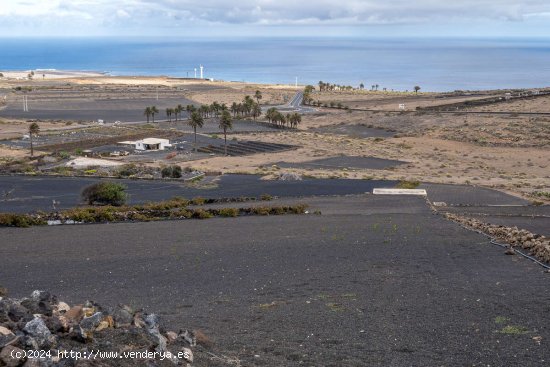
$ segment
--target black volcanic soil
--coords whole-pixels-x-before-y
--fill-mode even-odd
[[[125,303],[160,313],[168,328],[191,327],[203,330],[213,341],[211,351],[240,359],[243,366],[543,366],[550,360],[550,276],[534,263],[519,257],[506,255],[483,236],[464,229],[432,213],[422,198],[370,196],[313,199],[310,210],[322,210],[323,215],[279,216],[137,223],[0,229],[0,283],[12,290],[13,296],[24,296],[34,289],[46,289],[71,302],[88,298],[107,304]],[[196,360],[196,366],[214,365],[205,358]]]

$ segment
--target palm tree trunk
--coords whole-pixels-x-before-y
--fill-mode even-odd
[[[224,146],[225,150],[224,148],[225,152],[225,156],[227,156],[227,139],[226,130],[224,127],[224,133],[225,147]]]
[[[33,155],[33,143],[32,132],[30,135],[30,142],[31,154],[31,158]]]
[[[195,152],[197,152],[197,140],[196,131],[196,127],[194,127],[194,144]]]

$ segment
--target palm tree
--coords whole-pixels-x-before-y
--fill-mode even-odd
[[[227,157],[227,129],[232,129],[232,120],[231,115],[228,110],[224,110],[221,115],[219,126],[222,130],[223,128],[224,136],[225,146],[224,148],[225,154]]]
[[[255,104],[254,104],[252,112],[255,121],[260,115],[261,117],[262,110],[259,104],[257,103]]]
[[[159,113],[159,111],[156,106],[152,106],[150,110],[151,111],[152,121],[154,124],[155,120],[155,114]]]
[[[197,150],[197,136],[196,132],[197,128],[202,128],[204,124],[204,120],[202,115],[200,113],[196,112],[192,112],[190,119],[187,123],[193,128],[194,132],[194,137],[195,153]]]
[[[295,112],[294,114],[293,112],[292,119],[293,120],[292,123],[294,128],[297,128],[298,124],[301,123],[302,117],[300,114]]]
[[[152,113],[151,107],[146,107],[144,111],[144,115],[147,116],[147,123],[149,123],[149,120]]]
[[[322,90],[326,88],[326,87],[325,83],[323,81],[319,81],[318,86],[319,84],[319,91],[324,91]]]
[[[362,91],[364,89],[364,85],[362,82],[359,87]]]
[[[243,101],[244,107],[244,111],[248,116],[251,112],[253,107],[254,102],[252,98],[251,97],[247,95],[244,99]]]
[[[275,113],[276,115],[277,111],[273,106],[266,111],[266,117],[270,123],[273,123],[274,121]]]
[[[262,99],[262,95],[260,91],[261,90],[256,90],[254,97],[257,101],[258,104],[260,104],[260,100]]]
[[[422,88],[419,86],[415,86],[414,89],[416,94],[418,94],[418,91]]]
[[[174,110],[175,112],[176,123],[178,120],[178,116],[181,117],[181,113],[182,113],[184,109],[182,105],[180,104],[178,104]]]
[[[171,117],[174,111],[172,108],[166,108],[166,113],[167,119],[168,119],[170,123],[171,121]]]
[[[233,102],[230,109],[231,109],[232,114],[233,112],[233,117],[235,117],[238,111],[238,106],[236,102]]]
[[[40,131],[39,125],[35,122],[29,126],[30,148],[31,148],[31,157],[32,157],[34,153],[33,146],[33,135],[35,135],[39,133]]]

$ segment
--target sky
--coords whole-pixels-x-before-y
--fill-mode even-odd
[[[404,36],[437,37],[550,37],[550,0],[237,0],[18,0],[0,0],[0,37],[43,37],[124,36],[187,37],[287,36],[300,37],[316,36],[325,37],[353,36],[360,37],[400,37]]]

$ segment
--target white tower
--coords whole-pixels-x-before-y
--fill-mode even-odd
[[[197,76],[197,68],[194,68],[194,77],[196,80]]]
[[[203,67],[204,66],[200,65],[200,78],[203,79]]]

